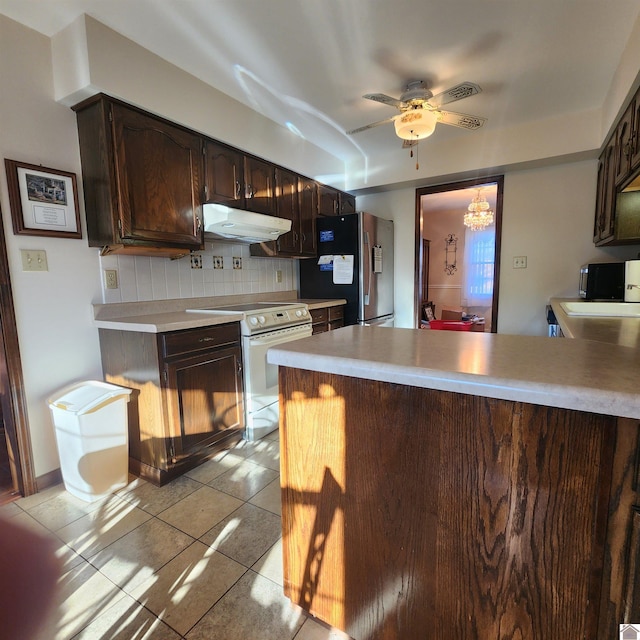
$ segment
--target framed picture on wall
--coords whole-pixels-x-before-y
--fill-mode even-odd
[[[56,237],[82,238],[78,203],[76,174],[40,166],[5,159],[13,229],[15,234]]]

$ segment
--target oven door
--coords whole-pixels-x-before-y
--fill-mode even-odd
[[[267,352],[270,347],[280,344],[312,335],[311,323],[268,332],[253,336],[243,336],[242,342],[245,391],[245,407],[247,414],[253,413],[278,401],[278,366],[267,362]]]

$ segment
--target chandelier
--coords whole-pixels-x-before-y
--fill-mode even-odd
[[[464,215],[464,225],[469,228],[475,231],[481,230],[492,224],[494,219],[494,215],[487,200],[481,193],[482,189],[478,189],[478,193],[472,200],[468,207],[468,211]]]

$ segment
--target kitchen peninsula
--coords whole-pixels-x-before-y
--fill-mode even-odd
[[[270,349],[268,358],[280,366],[282,519],[285,594],[303,608],[358,640],[438,638],[609,639],[617,636],[619,622],[640,620],[637,556],[640,548],[640,521],[637,492],[640,353],[636,349],[590,341],[489,334],[353,326]]]

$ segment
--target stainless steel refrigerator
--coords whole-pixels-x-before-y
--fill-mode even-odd
[[[300,261],[300,298],[343,298],[347,300],[345,311],[345,325],[355,324],[393,326],[394,314],[394,233],[393,222],[364,212],[332,217],[321,217],[316,220],[318,258]]]

